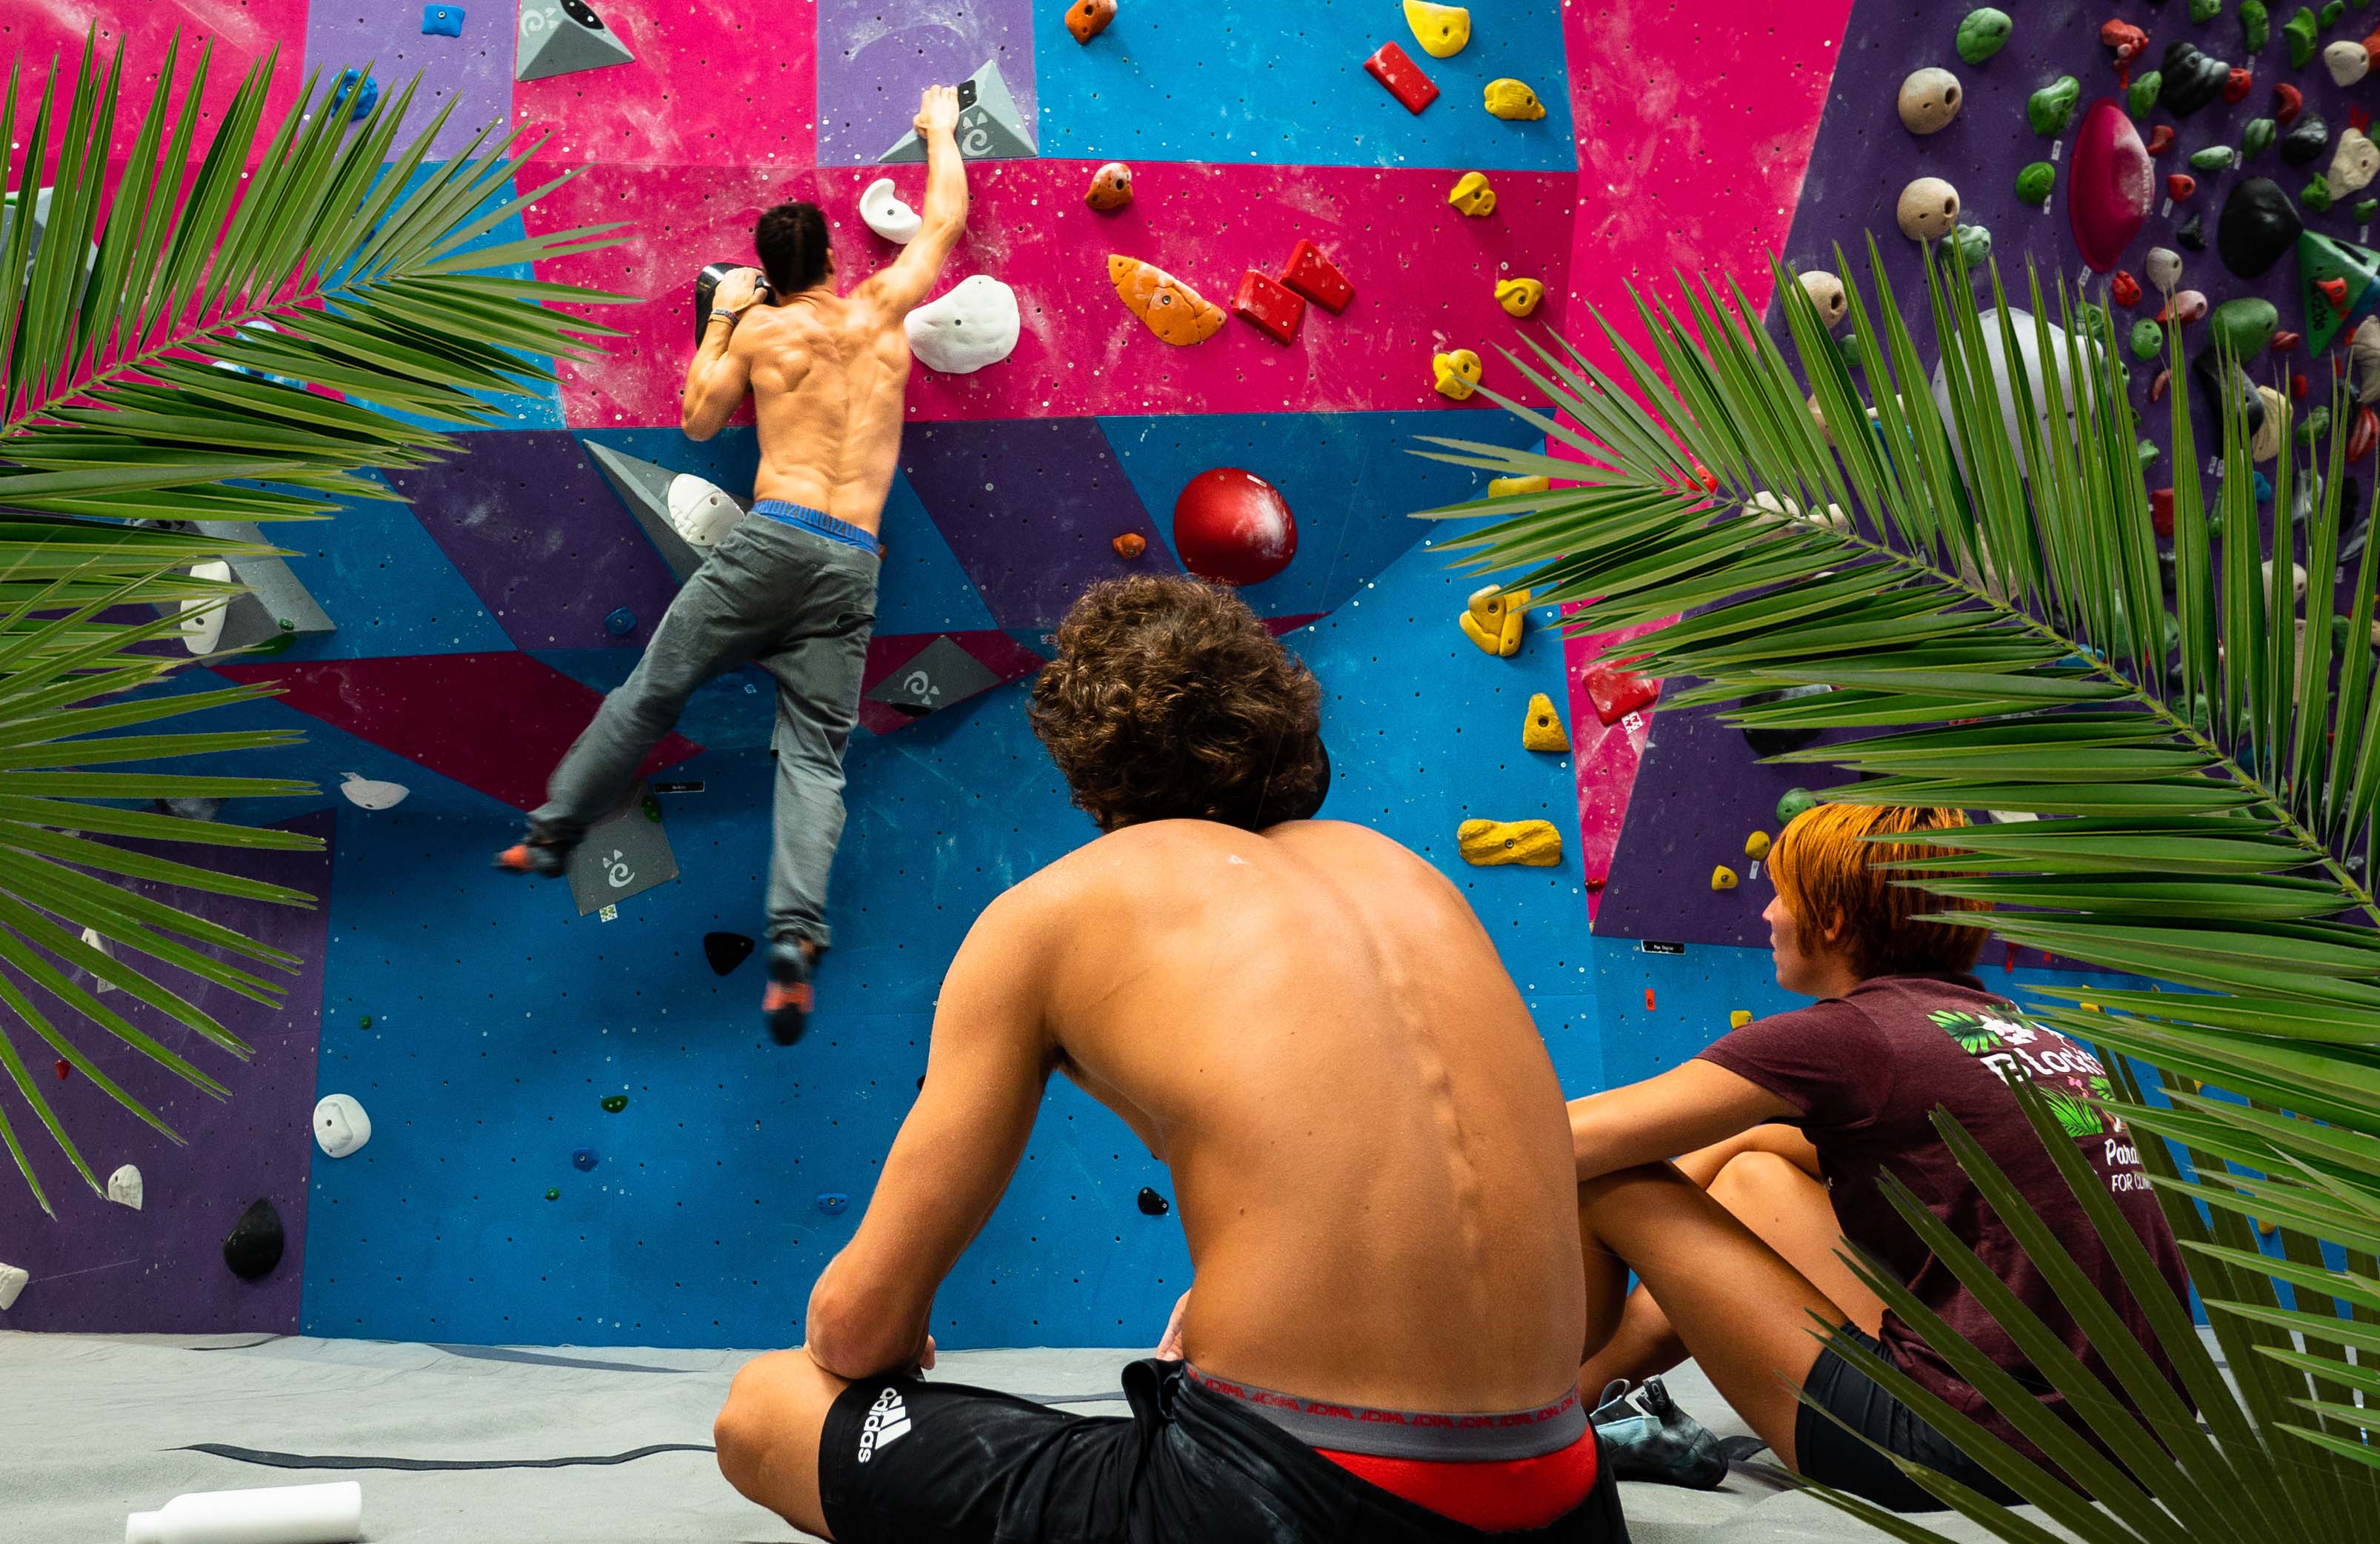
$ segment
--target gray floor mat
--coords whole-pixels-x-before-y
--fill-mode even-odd
[[[120,1538],[125,1516],[182,1492],[357,1477],[364,1486],[366,1537],[375,1544],[771,1544],[807,1537],[741,1500],[719,1477],[709,1447],[710,1421],[747,1352],[624,1348],[492,1348],[277,1337],[0,1335],[0,1453],[7,1454],[0,1544],[79,1544]],[[1636,1544],[1865,1544],[1884,1537],[1742,1467],[1717,1491],[1693,1492],[1633,1484],[1623,1487],[1623,1506]],[[1117,1414],[1117,1368],[1140,1353],[1125,1350],[1029,1350],[946,1353],[938,1376],[1009,1390],[1088,1414]],[[1693,1367],[1668,1379],[1677,1401],[1725,1438],[1747,1429]],[[1936,1525],[1948,1538],[1981,1542],[1987,1535],[1949,1517]]]

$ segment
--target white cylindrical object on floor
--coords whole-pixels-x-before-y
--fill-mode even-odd
[[[130,1514],[126,1529],[126,1544],[351,1544],[360,1538],[362,1501],[359,1482],[345,1482],[185,1494],[175,1498],[159,1511]]]

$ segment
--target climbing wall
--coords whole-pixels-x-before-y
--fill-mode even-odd
[[[1660,931],[1694,952],[1646,954],[1609,925],[1637,848],[1709,837],[1671,794],[1672,720],[1650,699],[1604,723],[1584,675],[1593,648],[1537,613],[1511,658],[1483,652],[1455,625],[1472,588],[1406,513],[1483,492],[1475,475],[1406,454],[1425,433],[1535,446],[1525,424],[1434,390],[1433,355],[1475,349],[1490,386],[1522,393],[1501,353],[1527,327],[1568,331],[1675,266],[1736,272],[1759,294],[1763,252],[1806,237],[1803,168],[1845,112],[1828,93],[1847,27],[1946,33],[1955,14],[1756,0],[1720,14],[1666,4],[1481,0],[1461,54],[1430,57],[1392,0],[1132,1],[1087,44],[1068,34],[1061,1],[592,0],[604,37],[568,33],[558,0],[101,0],[69,6],[0,0],[0,33],[36,73],[91,19],[151,64],[176,26],[216,43],[215,88],[278,44],[285,101],[303,69],[362,67],[452,111],[438,155],[503,117],[547,138],[517,185],[590,168],[527,216],[535,230],[625,221],[621,246],[538,273],[631,296],[601,316],[627,336],[466,440],[467,451],[285,537],[291,571],[335,625],[271,657],[184,678],[280,681],[284,696],[217,714],[218,724],[302,729],[302,749],[221,759],[225,770],[312,777],[322,799],[225,812],[326,833],[308,974],[248,1068],[210,1062],[237,1097],[174,1150],[104,1109],[76,1110],[98,1169],[138,1156],[150,1198],[140,1214],[75,1192],[49,1224],[0,1185],[0,1255],[35,1274],[6,1326],[263,1330],[456,1342],[765,1344],[796,1339],[810,1279],[853,1229],[921,1073],[938,982],[967,925],[998,893],[1092,835],[1026,725],[1025,690],[1071,597],[1104,576],[1181,568],[1174,501],[1201,472],[1245,468],[1277,488],[1298,526],[1295,560],[1243,592],[1321,677],[1336,777],[1326,812],[1378,825],[1460,882],[1504,952],[1573,1094],[1671,1065],[1723,1028],[1730,1008],[1783,1005],[1739,929]],[[981,273],[1014,286],[1023,324],[1012,356],[972,375],[917,371],[891,500],[870,692],[955,650],[982,691],[920,718],[870,700],[848,760],[850,818],[833,882],[837,938],[810,1037],[788,1052],[759,1031],[759,967],[737,951],[759,928],[771,782],[766,677],[733,672],[698,691],[622,829],[613,907],[486,870],[601,693],[625,679],[679,579],[628,491],[638,478],[687,471],[745,496],[759,456],[748,415],[703,444],[676,428],[699,266],[747,258],[754,217],[782,199],[821,204],[845,285],[893,258],[856,212],[877,176],[917,202],[925,169],[897,154],[922,83],[964,79],[1000,109],[970,169],[973,213],[944,285]],[[1130,1343],[1154,1332],[1187,1272],[1178,1221],[1135,1204],[1166,1176],[1105,1111],[1055,1087],[1015,1185],[936,1305],[943,1344]],[[1249,271],[1278,274],[1301,239],[1326,251],[1355,288],[1343,313],[1310,307],[1286,346],[1238,318],[1195,347],[1169,347],[1123,309],[1106,276],[1110,253],[1158,264],[1220,303]],[[1455,846],[1468,819],[1550,821],[1564,844],[1553,867],[1470,867]],[[212,1253],[232,1216],[264,1197],[285,1222],[286,1256],[261,1283],[233,1282]],[[370,1113],[370,1142],[335,1160],[309,1140],[312,1100],[337,1092]],[[1363,67],[1393,42],[1442,92],[1415,115]],[[1566,716],[1575,755],[1523,749],[1522,721],[1542,693]],[[1118,213],[1086,208],[1084,188],[1109,160],[1131,164],[1135,198]],[[1544,116],[1504,120],[1482,108],[1499,77],[1532,87]],[[1495,284],[1536,278],[1547,298],[1525,323],[1499,308]],[[1494,212],[1472,217],[1448,202],[1466,172],[1493,187]],[[1875,215],[1847,164],[1810,188]],[[180,1118],[191,1101],[137,1067],[131,1081]],[[1885,179],[1900,145],[1846,152]]]

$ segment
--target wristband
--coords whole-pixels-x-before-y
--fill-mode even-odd
[[[725,319],[733,325],[740,319],[740,312],[724,309],[714,309],[710,313],[709,320]]]

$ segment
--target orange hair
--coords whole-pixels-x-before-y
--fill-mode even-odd
[[[1797,926],[1816,945],[1842,950],[1862,979],[1883,975],[1970,971],[1989,935],[1983,928],[1917,919],[1922,912],[1989,911],[1989,902],[1935,895],[1895,882],[1895,873],[1878,867],[1879,862],[1941,855],[1945,850],[1915,842],[1871,842],[1866,838],[1961,828],[1969,824],[1962,811],[1949,808],[1828,804],[1811,808],[1788,823],[1769,855],[1770,877]]]

